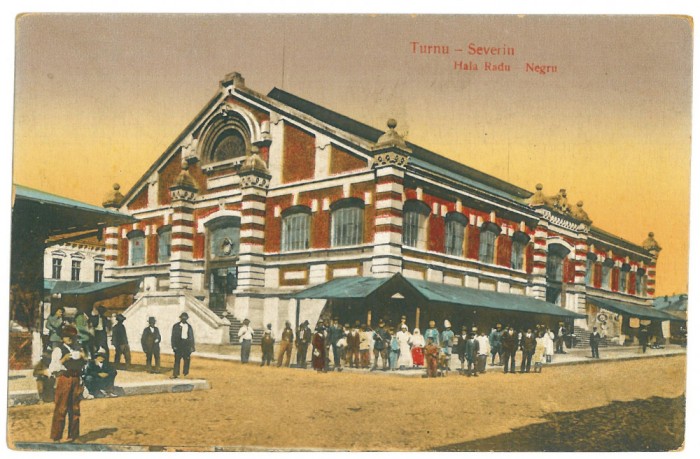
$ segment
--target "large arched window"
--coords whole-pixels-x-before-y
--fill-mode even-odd
[[[164,263],[170,261],[171,251],[171,234],[172,234],[170,226],[163,226],[158,231],[158,263]]]
[[[222,217],[211,221],[207,225],[209,236],[209,248],[210,258],[214,260],[236,257],[239,253],[240,241],[240,217]]]
[[[295,206],[286,209],[282,215],[281,251],[305,250],[309,248],[310,226],[310,218],[311,210],[305,206]]]
[[[459,256],[463,255],[463,246],[467,219],[463,214],[456,212],[449,212],[445,218],[445,254]]]
[[[363,239],[364,207],[364,203],[361,199],[353,198],[347,198],[334,203],[331,207],[331,246],[334,247],[348,246],[361,244]]]
[[[525,233],[520,231],[516,231],[512,237],[511,260],[511,269],[518,270],[524,270],[524,260],[525,250],[529,241],[529,236]]]
[[[547,262],[546,267],[546,279],[547,283],[546,292],[546,301],[552,303],[562,305],[562,295],[564,290],[563,275],[563,270],[564,260],[570,252],[568,248],[560,244],[555,243],[548,246]]]
[[[497,236],[500,234],[500,227],[492,222],[485,222],[481,228],[479,238],[479,261],[486,263],[494,263],[495,251],[495,244]]]
[[[135,230],[128,233],[127,237],[129,241],[129,265],[141,265],[145,263],[145,236],[143,231],[139,230]]]
[[[606,258],[602,264],[601,285],[601,289],[611,290],[611,272],[614,265],[614,261],[610,258]]]
[[[405,201],[403,209],[403,220],[402,243],[407,246],[425,249],[427,245],[427,230],[426,226],[428,217],[430,213],[430,208],[423,202],[416,200]]]
[[[241,157],[246,155],[246,150],[247,146],[243,137],[239,131],[232,129],[230,129],[221,134],[216,140],[210,155],[211,161],[216,162]]]

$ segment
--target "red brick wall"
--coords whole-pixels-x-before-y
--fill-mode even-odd
[[[619,268],[612,268],[611,279],[611,290],[613,291],[617,291],[619,290],[619,286],[620,272]]]
[[[512,238],[506,234],[501,234],[497,237],[496,246],[496,263],[501,266],[507,267],[511,266]]]
[[[563,282],[568,283],[575,283],[575,262],[569,258],[565,258],[563,262]]]
[[[159,173],[158,186],[158,200],[161,205],[168,204],[171,202],[170,192],[169,188],[173,185],[174,181],[182,169],[181,166],[182,160],[180,154],[176,154],[169,160]]]
[[[476,226],[472,226],[470,224],[467,228],[467,258],[474,259],[478,259],[479,251],[480,229]]]
[[[636,294],[636,279],[637,275],[635,271],[630,271],[628,275],[627,292],[629,294]]]
[[[531,274],[533,271],[533,262],[534,258],[533,249],[534,245],[531,241],[530,243],[528,243],[525,249],[525,260],[524,258],[525,265],[525,269],[528,274]]]
[[[315,169],[315,137],[308,133],[288,123],[284,124],[284,147],[282,167],[282,183],[288,183],[313,178]]]
[[[337,146],[332,144],[330,154],[330,174],[337,174],[345,172],[363,169],[367,167],[367,163],[364,159],[360,158]]]
[[[593,286],[596,288],[601,288],[602,282],[602,265],[599,263],[595,263],[593,269]]]
[[[121,238],[121,229],[126,227],[121,227],[120,229],[118,243],[118,247],[117,266],[126,266],[128,262],[128,251],[129,247],[127,238]]]
[[[142,189],[132,200],[126,207],[130,210],[134,210],[146,208],[148,205],[148,185],[145,185]]]
[[[263,121],[269,120],[269,116],[268,113],[262,111],[256,107],[249,104],[243,101],[237,99],[232,96],[229,96],[225,99],[228,104],[241,107],[253,114],[254,118],[260,123]]]
[[[281,224],[282,218],[274,216],[274,209],[277,205],[283,210],[291,206],[292,198],[289,194],[284,196],[272,197],[267,198],[267,210],[265,220],[265,237],[264,250],[267,252],[279,252],[281,240]]]

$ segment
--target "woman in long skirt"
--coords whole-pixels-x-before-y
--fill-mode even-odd
[[[413,368],[422,367],[424,364],[424,356],[423,349],[425,346],[425,340],[418,328],[415,328],[413,334],[410,339],[411,351],[413,363]]]
[[[326,351],[324,335],[320,325],[317,325],[315,333],[312,338],[312,345],[313,349],[312,356],[312,365],[315,370],[319,371],[324,371],[326,358]]]
[[[554,353],[554,334],[548,327],[544,334],[543,339],[545,359],[546,363],[552,363],[552,357]]]
[[[406,325],[402,325],[401,329],[396,336],[398,341],[399,347],[399,351],[398,366],[400,370],[403,370],[411,367],[413,363],[410,346],[411,335],[409,334],[408,329]]]

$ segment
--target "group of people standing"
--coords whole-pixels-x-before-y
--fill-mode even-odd
[[[389,326],[380,319],[376,328],[356,321],[352,327],[348,324],[340,325],[338,318],[320,320],[312,333],[307,320],[300,324],[295,332],[288,320],[277,343],[270,323],[265,327],[261,341],[262,360],[260,365],[293,366],[306,369],[308,353],[311,349],[311,367],[319,372],[342,371],[344,367],[388,371],[425,368],[427,377],[434,377],[451,371],[453,353],[459,358],[460,366],[458,372],[467,376],[476,376],[485,372],[489,354],[492,366],[498,365],[503,366],[506,373],[515,373],[516,354],[520,353],[520,372],[528,373],[534,367],[535,371],[541,371],[542,364],[551,362],[554,353],[564,353],[563,344],[567,331],[562,322],[558,329],[552,330],[542,325],[517,331],[512,327],[504,327],[497,323],[488,333],[483,329],[462,327],[460,333],[455,334],[449,321],[445,319],[443,330],[438,330],[434,321],[422,332],[417,328],[411,333],[406,322],[406,316],[402,316],[399,324],[395,327]],[[249,362],[254,331],[247,318],[238,332],[241,348],[241,363]],[[291,356],[296,345],[296,363],[291,362]],[[274,351],[276,342],[278,346],[276,357]]]

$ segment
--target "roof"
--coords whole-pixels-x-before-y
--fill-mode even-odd
[[[595,226],[591,226],[590,232],[590,236],[597,238],[603,242],[603,243],[608,242],[628,250],[640,253],[649,257],[652,255],[640,245],[642,244],[637,244],[622,238]]]
[[[412,161],[416,159],[444,171],[453,171],[449,173],[454,178],[472,186],[476,186],[492,193],[496,191],[501,196],[522,199],[530,197],[533,193],[502,180],[445,157],[407,141],[407,144],[412,151],[411,155]],[[384,131],[377,129],[287,92],[278,88],[274,88],[268,93],[268,97],[309,115],[329,125],[374,143],[383,135]]]
[[[34,189],[14,184],[13,220],[19,211],[33,219],[34,224],[41,225],[48,230],[48,234],[52,235],[116,225],[137,221],[131,217],[118,212],[64,197],[59,196]]]
[[[354,277],[338,278],[296,293],[291,297],[298,299],[362,299],[370,297],[381,291],[390,295],[403,289],[412,291],[426,301],[469,307],[484,308],[505,311],[539,314],[571,318],[584,318],[585,316],[572,312],[550,303],[527,296],[487,291],[420,280],[404,278],[400,273],[388,278]]]
[[[587,296],[586,301],[599,307],[608,310],[633,317],[637,317],[641,319],[669,321],[682,321],[682,319],[651,307],[647,307],[613,300]]]
[[[91,282],[69,281],[64,281],[48,279],[44,279],[44,290],[50,290],[53,295],[59,293],[62,295],[85,295],[95,293],[107,292],[112,289],[116,289],[120,287],[129,287],[129,283],[136,285],[137,281],[132,280],[113,282]]]
[[[687,312],[688,302],[688,295],[686,294],[677,295],[660,297],[655,298],[653,304],[654,308],[668,312],[674,311],[678,311]]]

